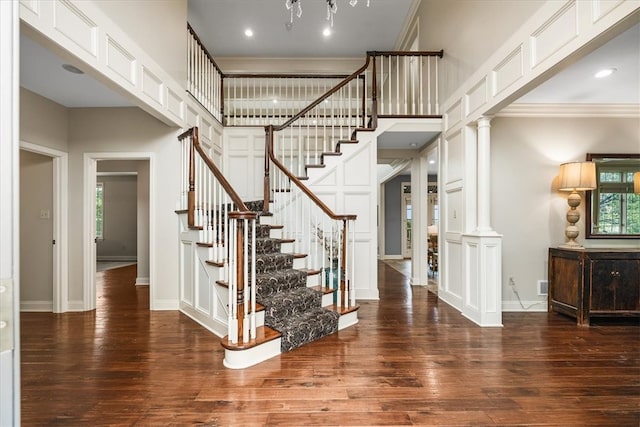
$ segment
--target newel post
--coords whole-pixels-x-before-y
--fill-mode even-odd
[[[192,136],[190,139],[189,155],[188,188],[188,197],[187,201],[188,205],[188,211],[187,215],[189,228],[195,226],[195,145],[198,140],[198,129],[196,126],[192,131]]]
[[[378,105],[377,98],[377,82],[376,51],[367,53],[373,57],[372,66],[372,95],[371,118],[371,124],[367,127],[373,128],[377,128],[377,116],[378,110],[377,103]]]
[[[273,143],[273,127],[274,126],[270,125],[265,127],[265,145],[264,168],[263,191],[263,212],[269,212],[270,190],[270,154],[272,149]]]
[[[347,242],[348,236],[348,231],[347,226],[348,222],[346,218],[342,220],[343,224],[341,235],[341,254],[340,267],[342,271],[339,272],[340,278],[340,306],[345,307],[349,305],[348,294],[345,292],[348,288],[348,281],[346,273],[347,263],[347,250],[348,246]]]

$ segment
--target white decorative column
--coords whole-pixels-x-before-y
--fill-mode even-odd
[[[477,223],[477,232],[495,234],[490,224],[490,175],[491,170],[490,165],[490,125],[491,117],[482,116],[477,120],[477,188],[478,186],[477,195],[478,212]]]
[[[476,151],[476,174],[475,178],[476,188],[472,185],[474,180],[470,177],[468,186],[465,186],[465,191],[476,191],[477,210],[476,227],[472,232],[463,234],[462,240],[463,246],[463,270],[464,296],[463,315],[481,326],[502,326],[502,249],[501,236],[492,229],[490,221],[491,187],[490,176],[490,117],[482,117],[477,120]],[[473,208],[467,211],[473,215]]]

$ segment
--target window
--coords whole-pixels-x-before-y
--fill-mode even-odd
[[[594,228],[598,233],[607,234],[640,234],[640,194],[633,194],[633,171],[607,166],[601,166],[598,171],[598,188],[593,192],[597,199],[597,211],[593,211],[594,223]]]
[[[100,182],[96,184],[96,239],[103,239],[104,225],[104,184]]]

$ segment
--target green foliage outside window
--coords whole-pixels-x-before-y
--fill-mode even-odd
[[[103,212],[104,196],[104,192],[103,183],[97,183],[96,188],[96,238],[103,239],[103,231],[104,221]]]
[[[640,194],[633,194],[633,172],[615,171],[604,171],[599,173],[599,179],[600,183],[598,188],[599,208],[597,215],[598,232],[606,234],[640,234]]]

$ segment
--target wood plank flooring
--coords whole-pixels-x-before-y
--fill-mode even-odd
[[[67,425],[261,425],[284,426],[321,425],[451,425],[638,426],[640,422],[640,327],[631,323],[578,328],[573,320],[553,313],[504,313],[504,328],[481,329],[471,323],[424,288],[410,287],[406,277],[383,263],[379,264],[380,302],[361,302],[359,325],[243,371],[228,370],[222,366],[223,350],[218,339],[179,312],[149,312],[148,287],[135,287],[135,265],[99,273],[98,310],[86,313],[22,313],[22,417],[24,426]]]

